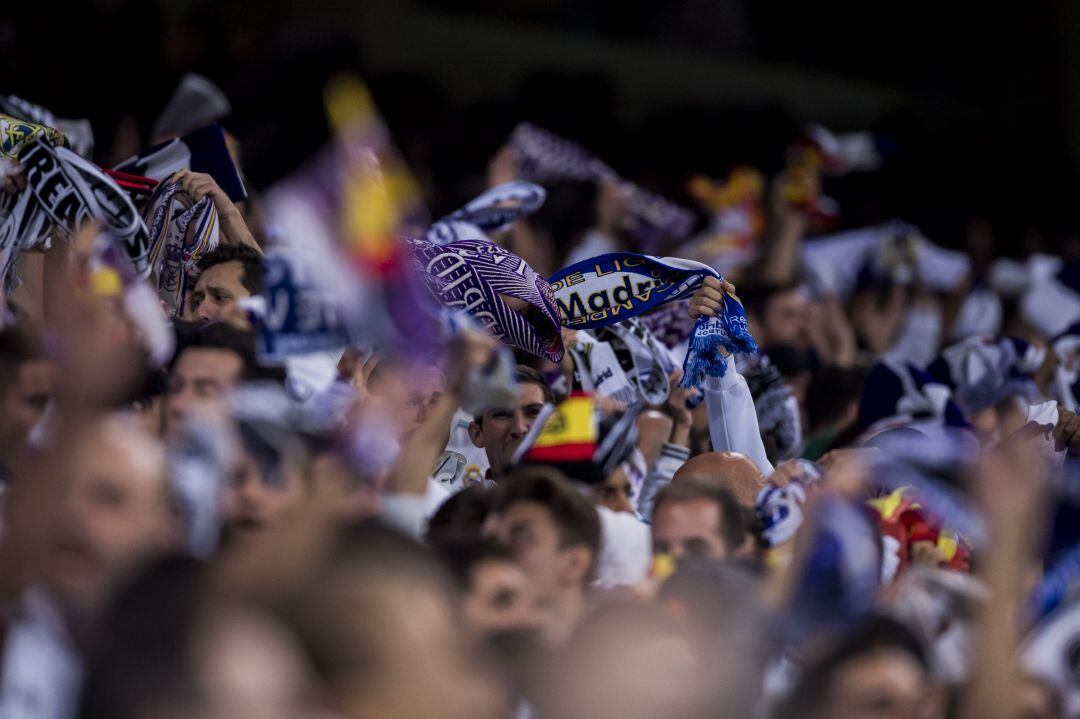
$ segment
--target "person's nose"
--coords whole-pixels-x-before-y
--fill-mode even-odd
[[[196,313],[200,320],[206,322],[215,321],[219,319],[219,314],[214,304],[205,300],[198,306]]]
[[[512,436],[516,439],[522,438],[528,433],[530,426],[528,421],[524,413],[517,410],[514,414],[513,423],[511,431]]]
[[[191,403],[191,392],[186,388],[168,394],[166,402],[166,411],[170,421],[184,421],[189,414]]]

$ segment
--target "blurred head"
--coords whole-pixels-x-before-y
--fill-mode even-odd
[[[777,713],[778,719],[910,719],[932,719],[941,715],[935,704],[935,693],[929,679],[927,660],[922,646],[912,632],[894,620],[879,617],[866,620],[818,659],[805,668],[796,685]]]
[[[460,541],[464,539],[478,539],[482,537],[485,523],[490,514],[494,493],[492,489],[482,484],[475,484],[454,494],[442,503],[433,516],[429,519],[426,540],[428,544],[436,547],[446,541]]]
[[[258,365],[255,355],[255,340],[252,334],[221,323],[213,323],[203,326],[183,325],[178,328],[178,348],[168,372],[164,412],[165,436],[175,438],[189,418],[200,413],[217,413],[223,410],[222,401],[226,394],[242,379],[283,380],[283,371],[276,368],[263,368]]]
[[[52,396],[53,386],[53,364],[47,359],[37,334],[27,327],[13,326],[0,331],[0,456],[24,446],[31,430],[41,418]]]
[[[490,533],[511,551],[515,560],[529,578],[532,590],[540,603],[550,603],[566,593],[582,593],[592,576],[600,546],[600,522],[596,511],[585,497],[558,471],[543,467],[529,467],[516,470],[505,477],[498,488],[492,506],[493,516],[489,523]]]
[[[99,648],[91,657],[80,705],[82,719],[137,719],[150,716],[184,717],[190,719],[302,719],[318,716],[313,673],[294,636],[276,620],[256,608],[207,602],[204,566],[189,557],[174,557],[160,562],[141,574],[118,597],[110,609]]]
[[[461,606],[463,619],[471,632],[480,637],[535,629],[537,621],[534,612],[529,580],[507,547],[493,540],[472,538],[441,543],[438,550],[462,589]]]
[[[241,447],[233,467],[229,485],[226,491],[222,518],[224,531],[228,538],[235,538],[265,529],[286,519],[304,503],[309,493],[308,473],[311,454],[300,438],[288,432],[275,432],[269,437],[260,434],[258,429],[242,425],[239,430],[242,437]]]
[[[658,494],[653,507],[652,530],[653,552],[673,555],[677,559],[688,557],[702,557],[725,558],[736,552],[744,543],[747,533],[744,518],[737,502],[729,492],[711,481],[691,477],[673,481]]]
[[[242,245],[222,245],[199,261],[200,274],[191,297],[191,308],[192,318],[204,322],[225,322],[243,329],[251,328],[246,313],[237,304],[239,300],[260,294],[263,286],[262,256],[252,248]]]
[[[806,293],[798,283],[753,287],[742,287],[739,294],[753,323],[754,335],[760,345],[788,344],[800,349],[805,349],[810,345],[807,332],[810,304]]]
[[[92,616],[102,608],[114,590],[147,560],[178,547],[181,539],[181,524],[174,509],[166,478],[163,452],[155,441],[119,419],[107,416],[75,440],[69,467],[70,483],[59,511],[55,535],[49,546],[44,574],[44,584],[70,615],[79,619]]]
[[[520,364],[516,369],[515,376],[519,386],[517,406],[488,409],[469,424],[469,435],[474,445],[485,450],[495,480],[499,481],[505,467],[509,465],[514,452],[535,421],[545,403],[554,403],[553,394],[542,376],[535,370]]]
[[[508,714],[510,708],[499,687],[479,669],[473,643],[469,642],[453,608],[450,577],[427,550],[378,524],[367,522],[349,529],[328,558],[297,592],[297,601],[289,614],[321,677],[331,709],[346,717],[383,717],[387,719],[484,719]]]
[[[695,719],[729,715],[723,714],[723,703],[710,692],[717,668],[709,665],[677,622],[655,604],[615,603],[602,607],[586,619],[557,662],[548,662],[542,675],[542,689],[537,698],[538,714],[557,719],[588,717],[592,719],[650,719],[661,716]]]
[[[403,437],[411,434],[426,418],[444,392],[444,380],[439,368],[431,364],[412,363],[394,359],[382,359],[373,369],[367,381],[367,389],[373,395],[395,424]]]

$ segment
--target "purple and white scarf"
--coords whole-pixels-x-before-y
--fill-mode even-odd
[[[522,259],[504,249],[484,240],[463,240],[442,245],[425,240],[412,239],[408,241],[414,266],[419,272],[433,296],[447,309],[465,311],[499,339],[509,345],[555,362],[561,361],[564,353],[560,329],[559,312],[549,284]],[[523,313],[515,310],[504,301],[503,296],[527,302],[530,307]]]

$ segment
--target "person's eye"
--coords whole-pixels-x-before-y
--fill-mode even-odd
[[[511,411],[505,410],[495,410],[491,412],[491,419],[495,420],[504,421],[510,419],[512,415]]]
[[[541,409],[540,407],[528,407],[525,412],[527,418],[531,419],[535,419],[539,416]]]
[[[507,609],[513,606],[516,602],[517,594],[514,590],[508,588],[504,588],[493,595],[491,602],[493,608],[500,609]]]
[[[685,545],[686,553],[691,556],[707,556],[710,552],[710,548],[708,542],[700,538],[693,538],[686,541]]]
[[[213,298],[215,302],[219,303],[223,303],[228,302],[229,296],[223,293],[214,293]]]
[[[509,537],[509,543],[512,548],[520,548],[528,545],[531,540],[531,533],[527,527],[520,526],[512,528]]]

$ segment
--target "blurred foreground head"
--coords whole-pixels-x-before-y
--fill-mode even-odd
[[[455,615],[448,574],[424,548],[375,523],[365,523],[348,530],[329,559],[313,578],[292,612],[300,638],[309,651],[335,710],[348,717],[384,717],[388,719],[479,719],[500,716],[509,710],[501,688],[481,672],[473,649]]]
[[[53,539],[49,545],[44,571],[44,585],[72,618],[85,620],[99,612],[116,588],[148,560],[180,546],[181,526],[166,480],[164,456],[158,443],[118,417],[105,417],[77,438],[67,470],[69,483],[61,505]]]

